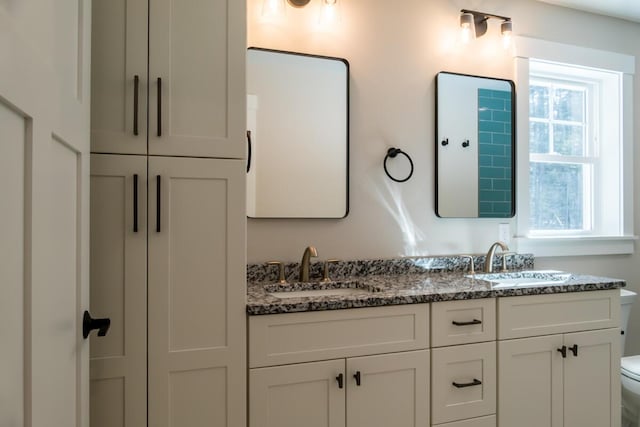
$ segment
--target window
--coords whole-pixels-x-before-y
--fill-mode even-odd
[[[632,95],[630,80],[625,80],[625,71],[633,71],[634,58],[612,53],[530,39],[518,42],[518,46],[531,54],[517,58],[519,95],[518,106],[520,124],[518,134],[518,181],[517,242],[519,251],[531,251],[540,256],[575,255],[603,253],[628,253],[633,251],[632,208],[631,204],[632,164],[624,160],[632,155],[632,129],[629,112],[625,112],[624,106]]]

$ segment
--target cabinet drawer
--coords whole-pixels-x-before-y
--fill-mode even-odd
[[[482,417],[453,422],[444,424],[434,425],[434,427],[496,427],[496,418],[495,414],[490,416]]]
[[[423,349],[428,348],[429,338],[429,304],[411,304],[396,306],[268,315],[249,317],[249,367],[259,367],[382,353]]]
[[[439,348],[432,350],[432,424],[437,424],[494,414],[496,410],[496,342],[491,342]]]
[[[620,312],[619,289],[613,290],[559,294],[508,297],[498,298],[498,316],[499,320],[498,339],[504,339],[553,334],[568,332],[618,327],[620,322]]]
[[[496,302],[494,298],[482,299],[451,301],[432,303],[431,308],[431,319],[432,329],[431,333],[432,347],[437,347],[495,340],[496,332],[496,321],[495,306]]]

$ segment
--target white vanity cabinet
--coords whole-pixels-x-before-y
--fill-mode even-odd
[[[254,427],[344,426],[351,427],[423,427],[429,425],[429,383],[428,304],[415,304],[402,306],[256,316],[249,317],[249,348],[250,360],[249,381],[249,426]]]
[[[498,422],[501,427],[620,427],[620,330],[619,289],[608,291],[502,298],[498,302],[499,329],[498,342],[498,408]]]

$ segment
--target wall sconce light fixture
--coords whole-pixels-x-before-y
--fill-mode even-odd
[[[332,24],[338,21],[339,19],[337,4],[337,0],[321,0],[320,21],[321,24]],[[262,14],[263,18],[277,18],[282,17],[285,13],[285,0],[263,0],[263,5]],[[295,8],[303,8],[309,4],[312,0],[286,0],[286,3]]]
[[[512,30],[512,22],[510,17],[501,16],[487,13],[463,9],[462,8],[460,18],[461,38],[464,43],[468,43],[471,39],[483,36],[487,30],[487,21],[492,18],[502,20],[501,27],[501,32],[503,39],[503,46],[506,48],[510,47]]]

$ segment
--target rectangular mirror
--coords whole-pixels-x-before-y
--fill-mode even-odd
[[[249,48],[247,52],[247,124],[250,155],[247,179],[247,210],[249,218],[344,218],[348,212],[349,116],[349,75],[348,62],[342,59],[255,48]]]
[[[438,217],[459,218],[508,218],[515,216],[515,87],[512,81],[507,80],[442,72],[436,78],[436,213]]]

